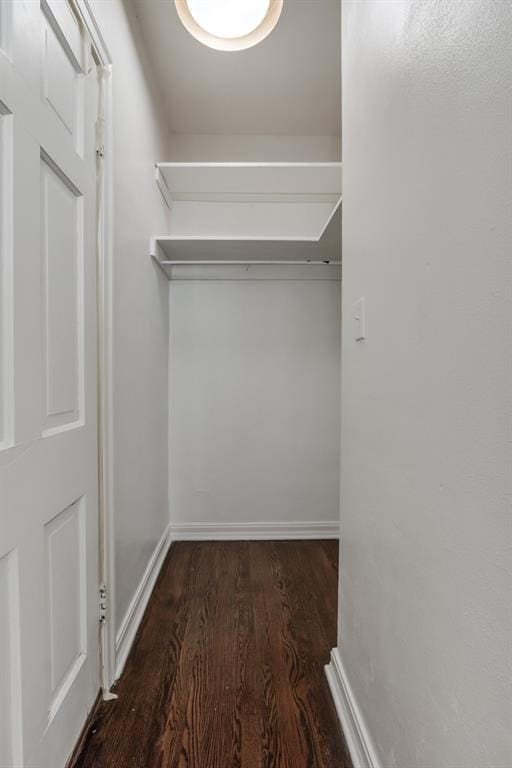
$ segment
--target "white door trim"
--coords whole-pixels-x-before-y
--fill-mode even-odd
[[[100,543],[100,582],[98,587],[106,587],[106,604],[105,619],[100,628],[100,678],[104,698],[111,697],[109,690],[115,679],[116,653],[114,603],[115,585],[114,516],[113,452],[113,308],[113,168],[112,135],[112,60],[98,23],[87,0],[74,0],[79,15],[90,37],[97,65],[103,69],[103,128],[99,137],[101,154],[98,158],[98,169],[102,176],[103,186],[101,202],[98,212],[101,225],[98,229],[97,255],[98,265],[98,432]]]

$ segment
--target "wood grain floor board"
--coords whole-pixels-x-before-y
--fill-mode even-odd
[[[173,544],[164,564],[122,676],[115,689],[119,700],[101,704],[85,735],[81,751],[69,768],[352,768],[323,671],[336,640],[337,570],[337,542],[257,542],[181,542]]]

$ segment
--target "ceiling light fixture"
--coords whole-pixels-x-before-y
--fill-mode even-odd
[[[280,17],[284,0],[175,0],[178,16],[189,33],[206,46],[223,51],[238,51],[252,47],[266,38],[275,27]]]

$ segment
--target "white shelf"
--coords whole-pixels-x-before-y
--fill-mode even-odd
[[[160,162],[156,164],[156,180],[169,205],[174,201],[292,201],[337,202],[341,194],[342,182],[342,164],[338,162],[304,162],[300,163],[266,162],[240,163]]]
[[[282,162],[230,163],[166,162],[156,164],[156,181],[171,210],[169,234],[151,237],[150,253],[169,279],[267,279],[271,276],[276,279],[340,279],[342,165],[337,162],[310,162],[294,163]]]
[[[241,277],[265,275],[262,279],[268,279],[268,275],[300,275],[300,280],[306,276],[313,279],[340,279],[340,258],[341,206],[339,202],[334,208],[328,221],[319,237],[281,237],[243,236],[190,236],[164,235],[151,238],[150,253],[170,279],[213,279],[216,274],[220,280],[227,274]]]

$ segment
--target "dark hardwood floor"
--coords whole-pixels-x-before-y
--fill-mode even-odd
[[[115,689],[118,701],[101,703],[85,735],[81,752],[72,763],[73,768],[349,768],[351,764],[339,727],[323,669],[336,642],[337,590],[337,542],[183,542],[172,545],[121,679]]]

